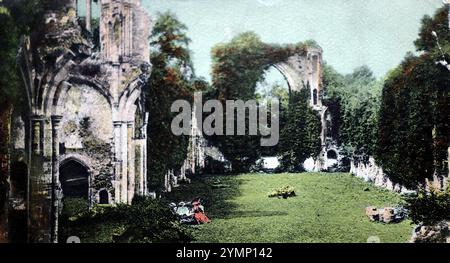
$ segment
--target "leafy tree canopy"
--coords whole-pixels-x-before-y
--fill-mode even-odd
[[[373,72],[366,65],[355,69],[353,73],[344,76],[337,72],[330,65],[325,65],[323,78],[325,93],[324,101],[332,118],[328,131],[328,135],[337,143],[341,145],[347,155],[355,160],[365,161],[373,153],[376,142],[379,105],[380,103],[382,82],[378,80],[373,76]]]

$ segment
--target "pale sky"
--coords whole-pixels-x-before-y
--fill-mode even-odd
[[[377,76],[381,77],[400,62],[407,51],[415,51],[413,43],[417,36],[421,18],[426,14],[433,15],[437,8],[442,6],[442,0],[279,0],[142,0],[142,4],[149,13],[154,17],[156,13],[171,10],[188,28],[188,35],[192,40],[190,47],[193,53],[193,60],[197,75],[210,79],[211,61],[210,52],[212,47],[217,43],[229,40],[238,33],[249,31],[253,31],[260,35],[263,41],[270,43],[295,43],[311,39],[317,41],[324,51],[324,60],[340,72],[344,74],[349,73],[355,68],[364,64],[369,66]]]

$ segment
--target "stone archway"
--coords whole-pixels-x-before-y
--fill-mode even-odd
[[[332,172],[338,171],[341,167],[341,165],[342,157],[338,148],[331,147],[327,148],[327,147],[323,150],[325,151],[324,158],[325,164],[324,169],[329,171]]]
[[[322,49],[319,47],[309,47],[305,53],[294,54],[283,61],[272,65],[274,67],[284,76],[289,88],[289,91],[298,91],[303,88],[309,88],[310,92],[310,104],[318,110],[321,111],[322,102],[320,94],[322,82]]]
[[[60,164],[59,171],[59,177],[62,189],[63,197],[66,198],[72,198],[85,199],[87,203],[89,199],[89,184],[90,172],[88,167],[82,162],[78,160],[74,159],[68,159]]]
[[[333,149],[331,149],[327,151],[327,159],[336,160],[338,159],[338,153]]]
[[[78,159],[73,158],[69,158],[61,162],[59,168],[59,180],[61,184],[62,193],[60,201],[62,206],[61,213],[69,217],[88,211],[91,205],[90,188],[90,171],[87,165]]]

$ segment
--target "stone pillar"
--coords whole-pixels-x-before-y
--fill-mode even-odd
[[[122,178],[120,185],[121,185],[120,190],[121,188],[121,197],[120,199],[122,203],[127,203],[128,199],[128,148],[127,129],[127,124],[126,122],[122,122],[121,126],[120,135],[120,148],[122,165],[121,174],[121,180]]]
[[[327,112],[328,108],[327,107],[323,107],[320,113],[321,119],[321,125],[322,129],[321,130],[321,134],[320,136],[322,148],[325,149],[326,147],[326,140],[327,136],[326,132],[327,128]]]
[[[61,204],[60,206],[61,198],[61,186],[59,178],[59,133],[62,116],[51,116],[52,132],[52,216],[51,220],[52,234],[51,240],[54,244],[58,242],[58,221],[60,210]]]
[[[144,142],[142,145],[142,153],[141,158],[143,165],[143,191],[144,195],[148,195],[149,194],[148,187],[148,183],[147,158],[147,130],[149,119],[149,113],[147,112],[146,111],[144,121],[143,130],[142,134]]]
[[[133,138],[133,123],[128,121],[127,126],[127,204],[131,204],[134,196],[135,190],[135,174],[134,159],[135,153],[134,155]]]
[[[41,139],[40,141],[41,135],[41,122],[39,116],[35,116],[31,117],[31,126],[30,124],[32,131],[32,143],[31,141],[32,153],[35,155],[40,155],[41,151]]]
[[[135,139],[134,141],[134,145],[133,149],[134,153],[133,163],[134,167],[135,185],[134,190],[134,195],[143,195],[142,190],[143,183],[142,178],[142,165],[140,155],[141,157],[142,151],[142,147],[141,142],[142,140]]]
[[[146,179],[146,171],[144,168],[144,149],[146,141],[145,139],[141,139],[139,145],[138,149],[139,155],[135,163],[139,165],[139,174],[136,176],[139,176],[139,189],[138,193],[141,195],[145,196],[146,194],[146,185],[145,187],[146,182],[145,177]]]
[[[114,157],[115,164],[115,168],[114,189],[114,203],[120,203],[121,197],[121,182],[122,178],[121,173],[122,169],[121,144],[121,124],[123,124],[119,121],[114,121],[113,126],[114,124],[114,149],[115,159]]]
[[[48,145],[44,145],[44,139],[45,137],[43,133],[44,129],[45,121],[42,116],[30,116],[31,138],[31,155],[30,164],[29,187],[28,199],[29,237],[29,241],[33,243],[47,243],[51,242],[51,210],[52,204],[51,193],[51,166],[48,167],[49,162],[44,161],[44,148]],[[50,172],[50,178],[47,177]]]
[[[86,0],[86,30],[90,32],[92,32],[91,24],[92,18],[92,17],[91,0]]]

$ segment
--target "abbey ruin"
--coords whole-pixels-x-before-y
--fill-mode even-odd
[[[28,242],[58,242],[58,219],[62,210],[62,201],[64,197],[82,198],[88,201],[88,205],[130,203],[135,195],[149,195],[147,180],[147,133],[148,115],[145,108],[143,89],[151,71],[149,37],[152,25],[150,18],[141,6],[141,0],[100,0],[100,19],[93,21],[91,9],[92,0],[85,1],[86,17],[80,17],[77,7],[82,3],[74,0],[46,0],[44,19],[38,32],[23,38],[18,59],[26,90],[28,106],[27,114],[14,114],[13,127],[13,147],[11,157],[9,205],[8,209],[10,230],[25,228]],[[310,90],[310,105],[321,115],[322,129],[321,137],[322,149],[321,156],[314,161],[314,171],[327,170],[327,159],[339,160],[339,152],[327,134],[327,124],[331,121],[326,107],[322,103],[322,48],[315,47],[289,57],[286,61],[273,65],[286,79],[290,90],[297,91],[308,86]],[[200,130],[196,129],[196,116],[194,115],[189,154],[180,172],[168,171],[165,189],[171,189],[179,179],[185,179],[187,173],[195,174],[204,168],[207,155],[224,162],[220,152],[206,142]],[[98,40],[94,36],[94,24],[98,21]],[[9,234],[12,239],[15,234],[11,230]]]

